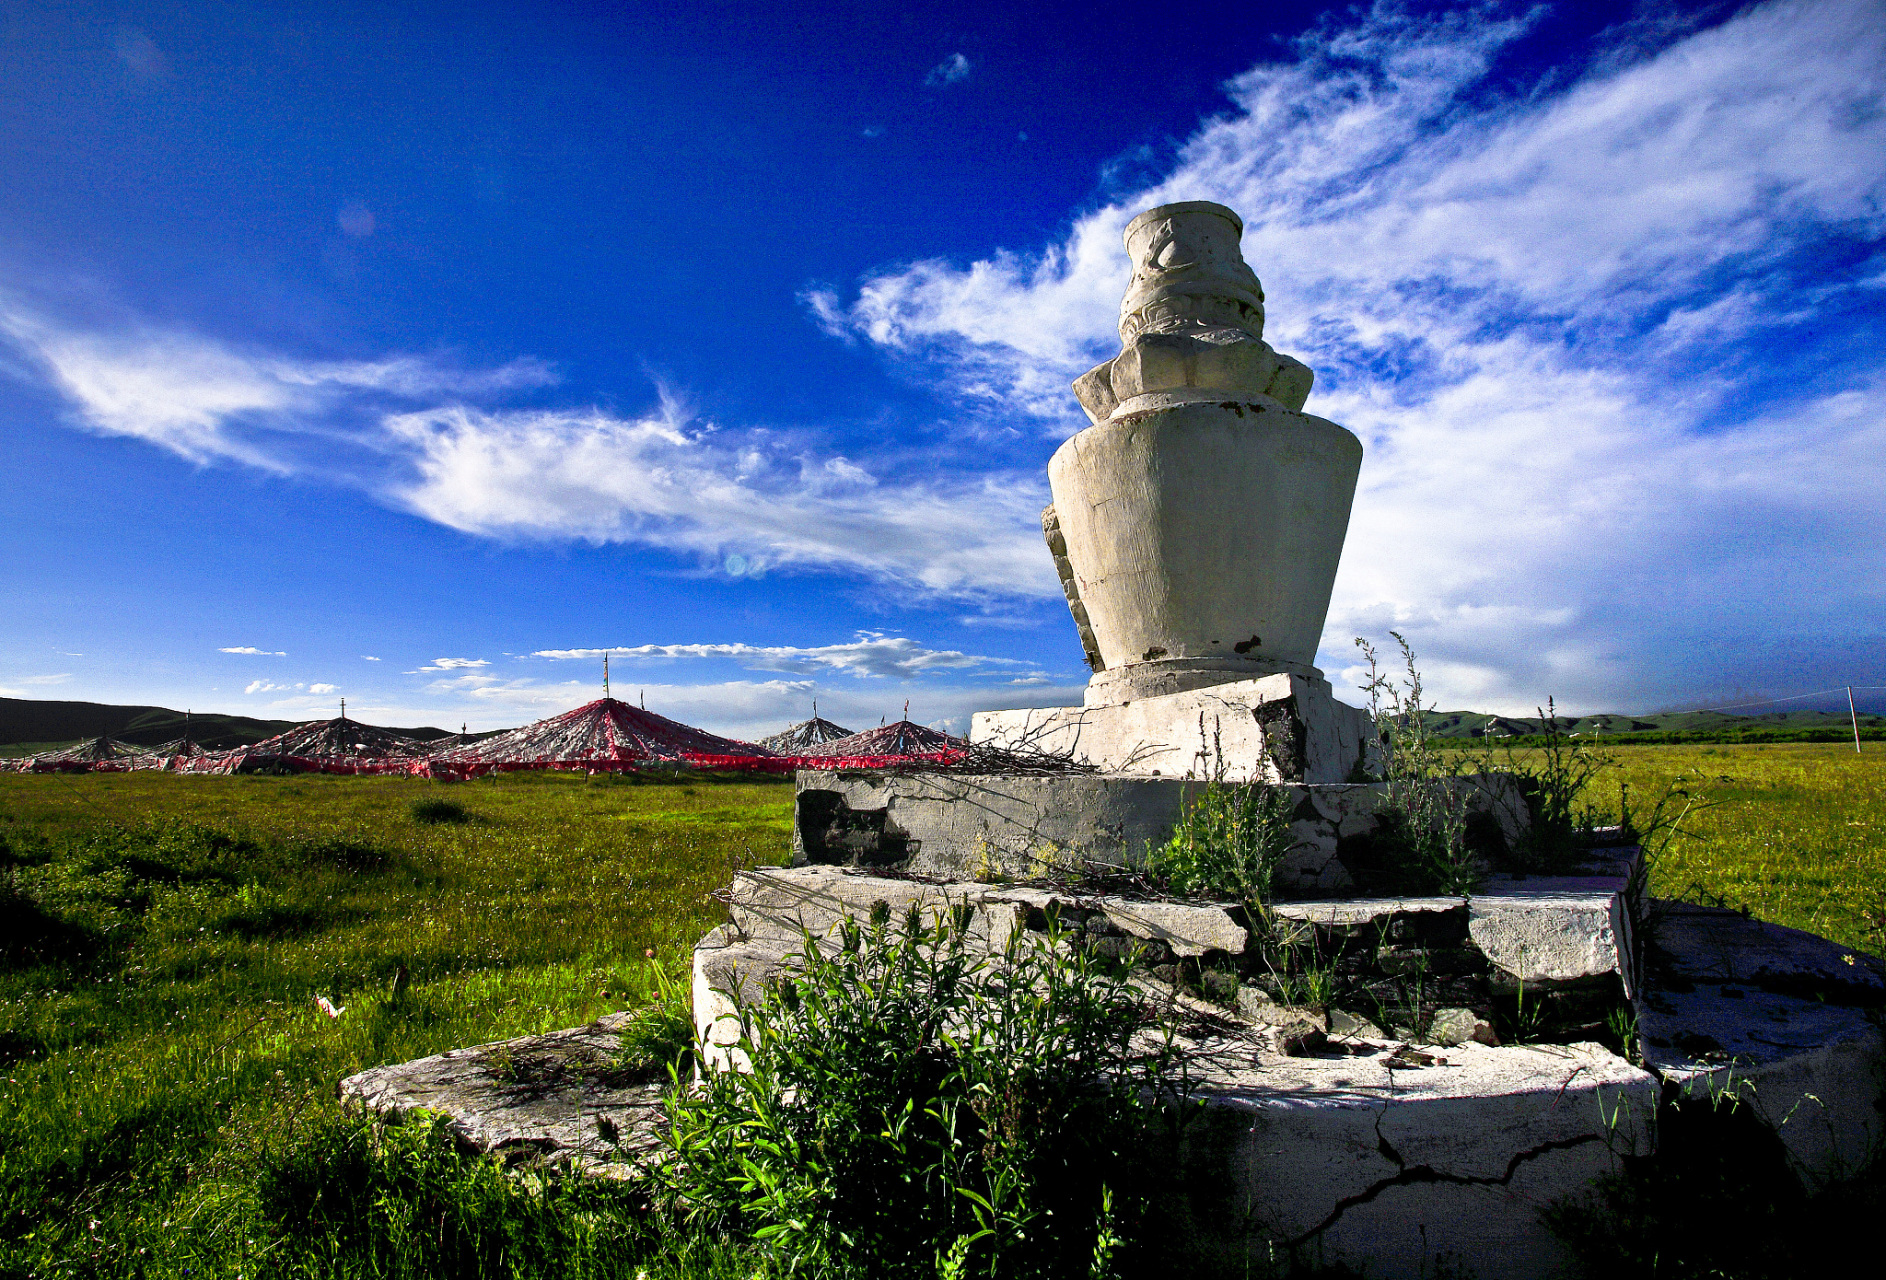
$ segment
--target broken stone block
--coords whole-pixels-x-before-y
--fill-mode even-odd
[[[1099,906],[1113,926],[1130,936],[1162,944],[1179,957],[1199,957],[1211,950],[1242,955],[1249,939],[1248,931],[1234,919],[1227,906],[1196,906],[1182,903],[1142,902],[1116,898],[1099,899]]]
[[[1659,901],[1649,913],[1649,970],[1638,1003],[1637,1030],[1645,1063],[1664,1079],[1689,1092],[1732,1096],[1755,1111],[1779,1136],[1804,1184],[1812,1190],[1860,1171],[1886,1137],[1886,1048],[1881,1015],[1886,1009],[1886,967],[1879,959],[1807,933],[1752,919],[1736,911]]]
[[[1456,1046],[1470,1041],[1494,1046],[1500,1042],[1492,1022],[1468,1008],[1458,1007],[1437,1008],[1429,1021],[1426,1042],[1439,1046]]]
[[[392,1120],[419,1109],[444,1115],[458,1145],[468,1153],[495,1155],[508,1164],[537,1163],[613,1178],[635,1177],[638,1163],[660,1148],[665,1073],[626,1070],[616,1065],[620,1028],[633,1014],[611,1014],[583,1027],[456,1050],[400,1064],[377,1067],[343,1079],[338,1088],[343,1102]]]
[[[1331,1009],[1329,1013],[1329,1029],[1333,1035],[1362,1039],[1383,1040],[1388,1038],[1383,1030],[1367,1018],[1341,1009]]]
[[[1469,935],[1474,945],[1500,970],[1518,980],[1533,982],[1574,979],[1616,973],[1628,995],[1635,990],[1636,975],[1633,960],[1631,908],[1627,899],[1628,875],[1582,878],[1532,878],[1521,880],[1495,880],[1473,896],[1469,904]]]

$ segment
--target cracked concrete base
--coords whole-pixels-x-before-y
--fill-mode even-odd
[[[1745,917],[1738,912],[1674,902],[1656,902],[1650,910],[1646,989],[1637,1003],[1644,1060],[1665,1079],[1691,1092],[1730,1093],[1752,1108],[1780,1137],[1798,1175],[1811,1190],[1860,1171],[1886,1142],[1886,1045],[1881,1016],[1886,1007],[1886,964],[1811,934]]]
[[[495,1155],[509,1164],[536,1163],[612,1178],[628,1178],[660,1147],[662,1081],[631,1079],[609,1069],[618,1047],[617,1031],[629,1015],[617,1013],[578,1028],[458,1050],[362,1072],[340,1082],[341,1099],[392,1120],[419,1108],[444,1115],[461,1148],[470,1153]]]
[[[1195,1094],[1207,1101],[1206,1131],[1191,1144],[1224,1178],[1244,1247],[1257,1259],[1283,1249],[1311,1261],[1345,1264],[1374,1277],[1433,1276],[1437,1260],[1448,1260],[1483,1280],[1563,1274],[1571,1258],[1539,1218],[1537,1211],[1617,1169],[1617,1157],[1651,1150],[1659,1088],[1658,1080],[1597,1044],[1491,1047],[1471,1042],[1444,1049],[1338,1039],[1322,1054],[1304,1057],[1241,1056],[1202,1046],[1207,1067],[1195,1080]]]

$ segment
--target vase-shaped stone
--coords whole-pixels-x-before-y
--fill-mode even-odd
[[[1223,206],[1193,202],[1151,209],[1129,223],[1125,237],[1135,270],[1121,313],[1122,353],[1077,381],[1076,391],[1094,423],[1059,448],[1049,465],[1054,517],[1064,546],[1070,598],[1089,628],[1102,668],[1089,684],[1088,705],[1110,704],[1279,672],[1319,676],[1313,665],[1344,541],[1362,454],[1357,437],[1335,423],[1300,412],[1314,375],[1263,342],[1263,289],[1237,250],[1242,222]]]

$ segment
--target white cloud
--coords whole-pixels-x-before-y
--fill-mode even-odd
[[[925,85],[942,86],[959,82],[967,77],[972,69],[970,61],[960,51],[952,54],[930,70],[925,77]]]
[[[299,686],[288,684],[279,684],[257,678],[244,688],[245,695],[253,695],[259,693],[285,691]]]
[[[330,694],[338,691],[338,686],[326,683],[312,683],[307,686],[309,694]]]
[[[66,683],[72,679],[72,672],[20,677],[20,684],[28,686],[43,687]],[[17,697],[28,697],[27,692],[16,688],[0,688],[0,696]]]
[[[540,361],[525,358],[493,370],[464,370],[443,360],[406,356],[354,362],[296,361],[269,354],[249,353],[211,339],[121,319],[109,327],[88,328],[58,323],[14,298],[0,295],[0,336],[9,339],[72,404],[78,424],[101,433],[139,438],[199,463],[228,459],[284,476],[308,469],[284,437],[313,434],[324,437],[355,432],[362,393],[405,399],[445,394],[482,395],[553,384],[556,375]]]
[[[435,658],[432,664],[417,669],[418,672],[433,672],[485,667],[491,665],[487,659]],[[406,674],[414,674],[417,672],[409,672]]]
[[[581,659],[596,660],[607,654],[630,659],[727,658],[750,670],[773,671],[807,675],[828,672],[860,677],[875,677],[907,680],[937,672],[1021,665],[1012,660],[930,649],[909,638],[861,631],[854,642],[815,647],[759,646],[744,644],[695,644],[627,646],[613,649],[570,649],[538,651],[530,656],[558,660]]]
[[[218,652],[230,654],[258,656],[286,656],[285,651],[265,651],[252,646],[241,646],[237,647],[221,647]]]
[[[1080,218],[1059,243],[961,266],[930,260],[865,281],[848,302],[827,291],[808,299],[823,325],[932,372],[956,394],[1022,407],[1054,435],[1082,425],[1065,383],[1118,348],[1113,326],[1127,270],[1118,232],[1136,210],[1176,199],[1217,199],[1246,215],[1245,252],[1267,286],[1271,340],[1317,367],[1320,387],[1309,408],[1355,429],[1368,448],[1322,661],[1353,674],[1347,636],[1407,627],[1427,655],[1432,689],[1447,700],[1522,710],[1551,691],[1579,706],[1663,701],[1702,681],[1818,680],[1797,663],[1821,636],[1880,646],[1876,549],[1886,531],[1886,361],[1875,347],[1842,361],[1813,358],[1823,308],[1852,305],[1883,259],[1829,285],[1826,264],[1842,245],[1874,243],[1886,229],[1886,28],[1874,3],[1769,4],[1655,50],[1620,49],[1569,88],[1504,99],[1483,85],[1484,73],[1526,20],[1490,21],[1481,9],[1416,18],[1389,6],[1305,38],[1292,60],[1254,68],[1226,86],[1237,109],[1205,123],[1179,152],[1167,177]]]
[[[763,438],[741,439],[685,422],[671,403],[658,415],[631,420],[595,411],[487,413],[461,406],[394,416],[387,428],[410,453],[415,478],[393,490],[401,505],[443,525],[486,536],[633,542],[703,555],[718,562],[738,553],[745,573],[771,566],[843,569],[940,593],[1059,592],[1047,559],[1041,552],[1037,514],[1046,497],[1043,477],[999,473],[886,482],[842,456],[819,460],[787,455]]]
[[[382,659],[378,657],[370,655],[360,655],[362,660],[377,662],[382,661]]]
[[[465,400],[550,384],[555,376],[541,361],[521,359],[494,370],[465,370],[441,361],[403,356],[374,361],[316,362],[246,353],[209,339],[127,323],[110,332],[56,325],[0,295],[0,329],[72,404],[76,423],[89,429],[141,439],[196,462],[235,460],[282,476],[317,472],[371,489],[387,503],[464,532],[492,538],[631,542],[699,557],[743,576],[761,576],[770,568],[836,569],[940,595],[1057,594],[1033,515],[1046,499],[1039,474],[926,474],[900,481],[843,455],[817,456],[762,432],[732,433],[698,421],[664,390],[658,412],[628,418],[593,409],[506,411],[471,406]],[[412,410],[391,402],[427,401],[433,406]]]

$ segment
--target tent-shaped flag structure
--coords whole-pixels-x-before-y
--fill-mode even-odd
[[[469,778],[489,773],[531,769],[565,769],[601,772],[622,772],[654,767],[788,771],[793,762],[754,744],[722,738],[607,696],[563,714],[431,756],[418,771],[442,778]]]
[[[166,760],[150,749],[103,736],[72,745],[4,762],[4,768],[14,772],[117,772],[162,768]]]
[[[798,753],[805,766],[815,768],[875,768],[954,763],[969,753],[966,740],[905,720],[810,747]]]
[[[426,744],[407,735],[362,723],[343,715],[329,720],[310,722],[245,747],[221,754],[178,758],[172,766],[181,772],[226,774],[257,771],[314,772],[350,774],[409,773],[413,762],[424,757]]]
[[[851,736],[854,732],[818,716],[816,712],[812,718],[793,725],[779,733],[760,739],[758,744],[777,754],[786,755],[801,755],[809,749]]]

